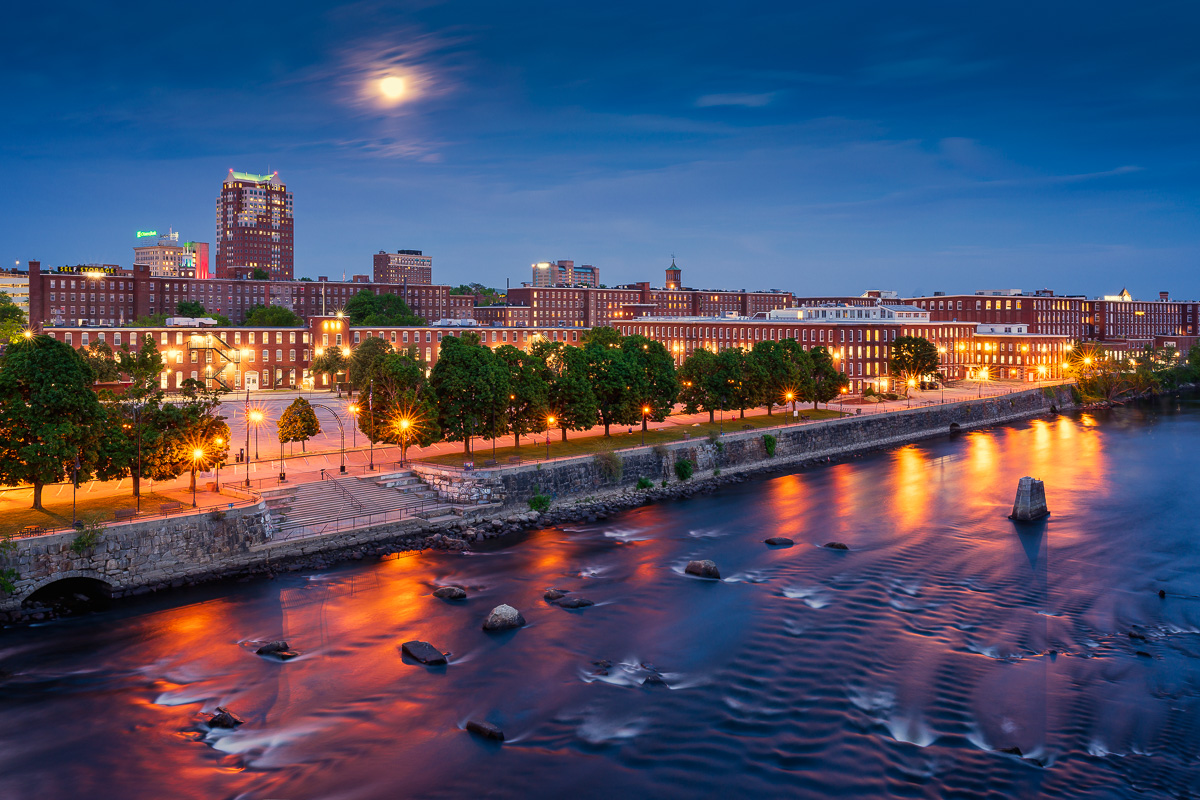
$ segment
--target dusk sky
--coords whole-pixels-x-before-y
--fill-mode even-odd
[[[369,274],[372,252],[413,247],[433,256],[436,283],[529,281],[530,262],[568,258],[598,266],[607,285],[647,279],[659,285],[673,253],[690,287],[784,288],[802,294],[857,294],[871,287],[916,292],[1045,287],[1095,296],[1128,287],[1138,297],[1200,298],[1197,133],[1200,128],[1199,8],[1189,3],[467,3],[99,3],[13,4],[0,33],[3,203],[0,256],[14,262],[131,264],[135,230],[175,228],[187,239],[214,242],[215,200],[228,169],[278,173],[295,195],[296,275]],[[404,81],[401,100],[390,104],[378,89],[389,75]]]

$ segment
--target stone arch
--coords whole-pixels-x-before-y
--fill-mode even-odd
[[[961,432],[961,426],[956,422],[952,422],[949,427],[950,434],[956,434]]]
[[[23,603],[40,590],[59,582],[69,580],[82,579],[94,581],[107,587],[109,594],[116,588],[104,575],[90,570],[74,570],[51,575],[41,579],[29,587],[19,592],[17,598]]]

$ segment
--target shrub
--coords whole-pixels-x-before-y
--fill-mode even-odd
[[[82,554],[93,549],[99,541],[105,527],[102,521],[97,517],[93,517],[82,520],[77,526],[79,532],[69,547],[77,554]]]
[[[713,476],[716,477],[720,476],[721,472],[721,470],[718,466],[713,469]]]
[[[773,434],[764,434],[763,438],[764,446],[768,458],[773,457],[776,451],[777,439]]]
[[[600,475],[608,482],[619,482],[623,473],[623,463],[621,458],[617,453],[609,451],[596,454],[595,461]]]
[[[19,577],[17,571],[13,568],[6,568],[0,571],[0,591],[8,595],[14,594],[16,588],[15,584]]]
[[[645,477],[639,477],[637,484],[637,489],[641,490],[650,489],[653,485],[653,481]]]
[[[718,454],[724,453],[724,443],[721,439],[720,432],[709,430],[708,437],[709,441],[715,448]]]
[[[668,481],[664,478],[661,482],[661,487],[665,488],[666,487],[668,486]]]
[[[685,458],[675,462],[674,468],[676,475],[680,481],[686,481],[690,479],[694,472],[695,466],[691,460]]]
[[[550,505],[551,499],[548,495],[540,493],[540,487],[534,487],[535,494],[528,499],[529,508],[533,511],[540,513],[547,511]]]

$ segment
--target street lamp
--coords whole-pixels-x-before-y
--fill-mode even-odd
[[[910,391],[916,386],[916,380],[910,377],[907,381],[907,385]],[[905,392],[908,396],[908,407],[911,408],[911,392]]]
[[[641,443],[644,447],[644,441],[647,424],[647,417],[651,409],[647,404],[642,407],[642,424]]]
[[[76,511],[76,495],[78,484],[78,472],[81,467],[78,450],[74,458],[73,469],[73,493],[72,497],[73,507],[73,523],[72,527],[76,527],[78,523]]]
[[[793,415],[795,415],[795,411],[794,402],[795,394],[791,391],[787,391],[785,395],[785,402],[791,405],[791,410],[793,411]]]
[[[192,507],[197,508],[196,495],[196,474],[198,463],[204,456],[204,451],[199,448],[195,448],[192,453],[193,460],[192,469],[192,480],[193,498]]]
[[[224,439],[218,436],[214,438],[214,443],[216,447],[217,459],[215,466],[215,484],[219,494],[219,470],[221,463],[220,454],[223,449],[224,443]]]
[[[399,421],[399,426],[401,431],[402,441],[402,453],[401,466],[403,467],[405,463],[408,433],[411,423],[409,419],[404,418]]]
[[[347,409],[352,418],[352,447],[356,447],[356,438],[357,416],[359,412],[359,407],[355,404],[349,404]]]
[[[258,428],[264,420],[264,414],[259,410],[254,410],[250,412],[249,417],[254,427],[255,433],[255,452],[254,456],[255,460],[259,460],[259,439]]]
[[[550,457],[550,432],[556,421],[555,417],[551,415],[547,419],[546,442],[546,449],[547,447],[546,456],[548,461]]]

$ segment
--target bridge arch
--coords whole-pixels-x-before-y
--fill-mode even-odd
[[[48,600],[65,595],[83,594],[97,600],[110,600],[115,587],[105,576],[94,571],[73,570],[48,576],[38,581],[18,594],[22,604],[36,603],[43,599]]]

